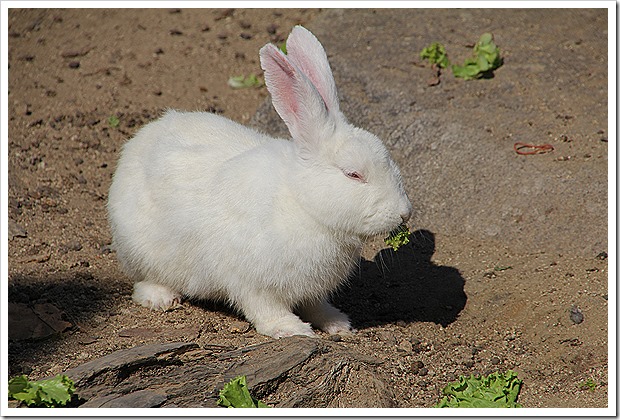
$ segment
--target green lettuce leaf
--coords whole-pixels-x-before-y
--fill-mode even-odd
[[[480,408],[512,408],[523,407],[516,402],[521,388],[522,382],[513,371],[509,370],[504,374],[497,372],[484,376],[459,376],[459,380],[451,383],[446,386],[443,391],[444,398],[435,406],[441,408],[447,407]]]
[[[500,50],[494,42],[492,33],[483,33],[474,47],[473,57],[466,59],[463,65],[452,65],[452,70],[455,77],[460,77],[467,80],[479,78],[503,65],[503,61],[500,55]]]
[[[255,87],[259,87],[263,86],[263,82],[254,74],[250,74],[248,77],[242,75],[230,77],[228,81],[228,85],[234,89],[250,88]]]
[[[230,408],[268,408],[268,406],[260,401],[259,401],[251,396],[247,387],[246,376],[240,376],[235,378],[225,385],[219,394],[218,405]]]
[[[422,59],[426,59],[432,64],[437,64],[441,68],[445,68],[449,66],[449,62],[444,45],[437,42],[434,42],[427,47],[426,47],[421,51],[420,56]]]
[[[65,375],[58,375],[51,379],[36,381],[29,381],[26,375],[22,375],[9,380],[9,398],[15,399],[23,402],[29,406],[48,407],[57,407],[64,406],[70,401],[75,389],[74,382]]]

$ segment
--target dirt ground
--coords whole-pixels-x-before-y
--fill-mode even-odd
[[[140,128],[167,108],[213,111],[247,124],[268,96],[266,88],[232,89],[226,84],[229,76],[261,74],[257,50],[267,42],[282,42],[294,24],[310,25],[325,11],[288,9],[228,10],[11,9],[9,13],[9,128],[8,151],[9,175],[8,207],[9,219],[9,377],[25,373],[34,379],[50,376],[117,350],[148,343],[181,341],[236,348],[270,341],[225,307],[208,302],[187,302],[170,312],[156,313],[131,303],[132,283],[118,268],[104,209],[120,146]],[[608,283],[607,236],[600,237],[600,249],[583,254],[516,250],[499,236],[483,240],[469,235],[432,232],[414,220],[413,243],[396,253],[383,249],[380,239],[367,246],[359,271],[334,300],[351,318],[358,332],[337,344],[383,360],[378,368],[394,391],[394,404],[401,407],[430,407],[439,401],[442,387],[462,374],[515,370],[524,381],[519,401],[525,407],[608,407]],[[570,152],[605,171],[607,164],[606,121],[601,121],[600,130],[587,134],[597,138],[583,147],[576,139]],[[578,131],[581,120],[574,118],[572,129]],[[426,78],[411,82],[426,85]]]

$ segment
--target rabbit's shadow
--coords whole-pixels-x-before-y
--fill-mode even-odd
[[[419,230],[412,233],[410,243],[395,252],[390,249],[384,249],[376,255],[374,261],[362,260],[359,269],[355,272],[347,286],[340,289],[333,299],[334,304],[349,315],[355,328],[361,328],[400,321],[411,322],[419,321],[436,323],[445,327],[456,320],[466,303],[467,297],[464,291],[464,279],[456,268],[436,265],[430,260],[435,250],[435,238],[432,232],[425,230]]]

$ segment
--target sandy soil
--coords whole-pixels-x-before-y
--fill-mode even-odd
[[[168,108],[216,112],[246,124],[268,96],[265,88],[233,90],[226,83],[231,75],[261,74],[257,50],[267,42],[281,42],[294,24],[311,24],[321,10],[75,10],[11,10],[9,14],[9,203],[9,296],[10,306],[9,376],[25,373],[36,379],[54,374],[117,350],[151,342],[182,341],[238,347],[270,341],[225,307],[208,302],[188,302],[170,312],[155,313],[131,303],[131,284],[117,264],[106,219],[105,202],[120,147],[136,130]],[[459,375],[514,369],[525,382],[519,402],[528,407],[606,407],[608,386],[607,331],[608,304],[606,247],[584,257],[550,252],[516,252],[499,238],[486,241],[418,229],[414,234],[414,243],[395,254],[375,242],[366,249],[359,273],[335,300],[350,315],[359,333],[340,344],[385,361],[379,368],[390,379],[399,407],[429,407],[438,402],[442,387]],[[570,311],[583,313],[584,320],[577,324]],[[583,384],[590,379],[597,386],[592,390]]]

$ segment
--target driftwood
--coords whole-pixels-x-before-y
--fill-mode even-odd
[[[246,375],[249,389],[254,396],[274,407],[391,407],[395,405],[394,396],[385,379],[376,369],[383,361],[350,350],[335,342],[301,337],[292,337],[230,351],[217,345],[201,347],[194,343],[172,343],[147,345],[119,351],[63,372],[75,381],[81,407],[216,407],[219,391],[231,379],[239,375]]]

